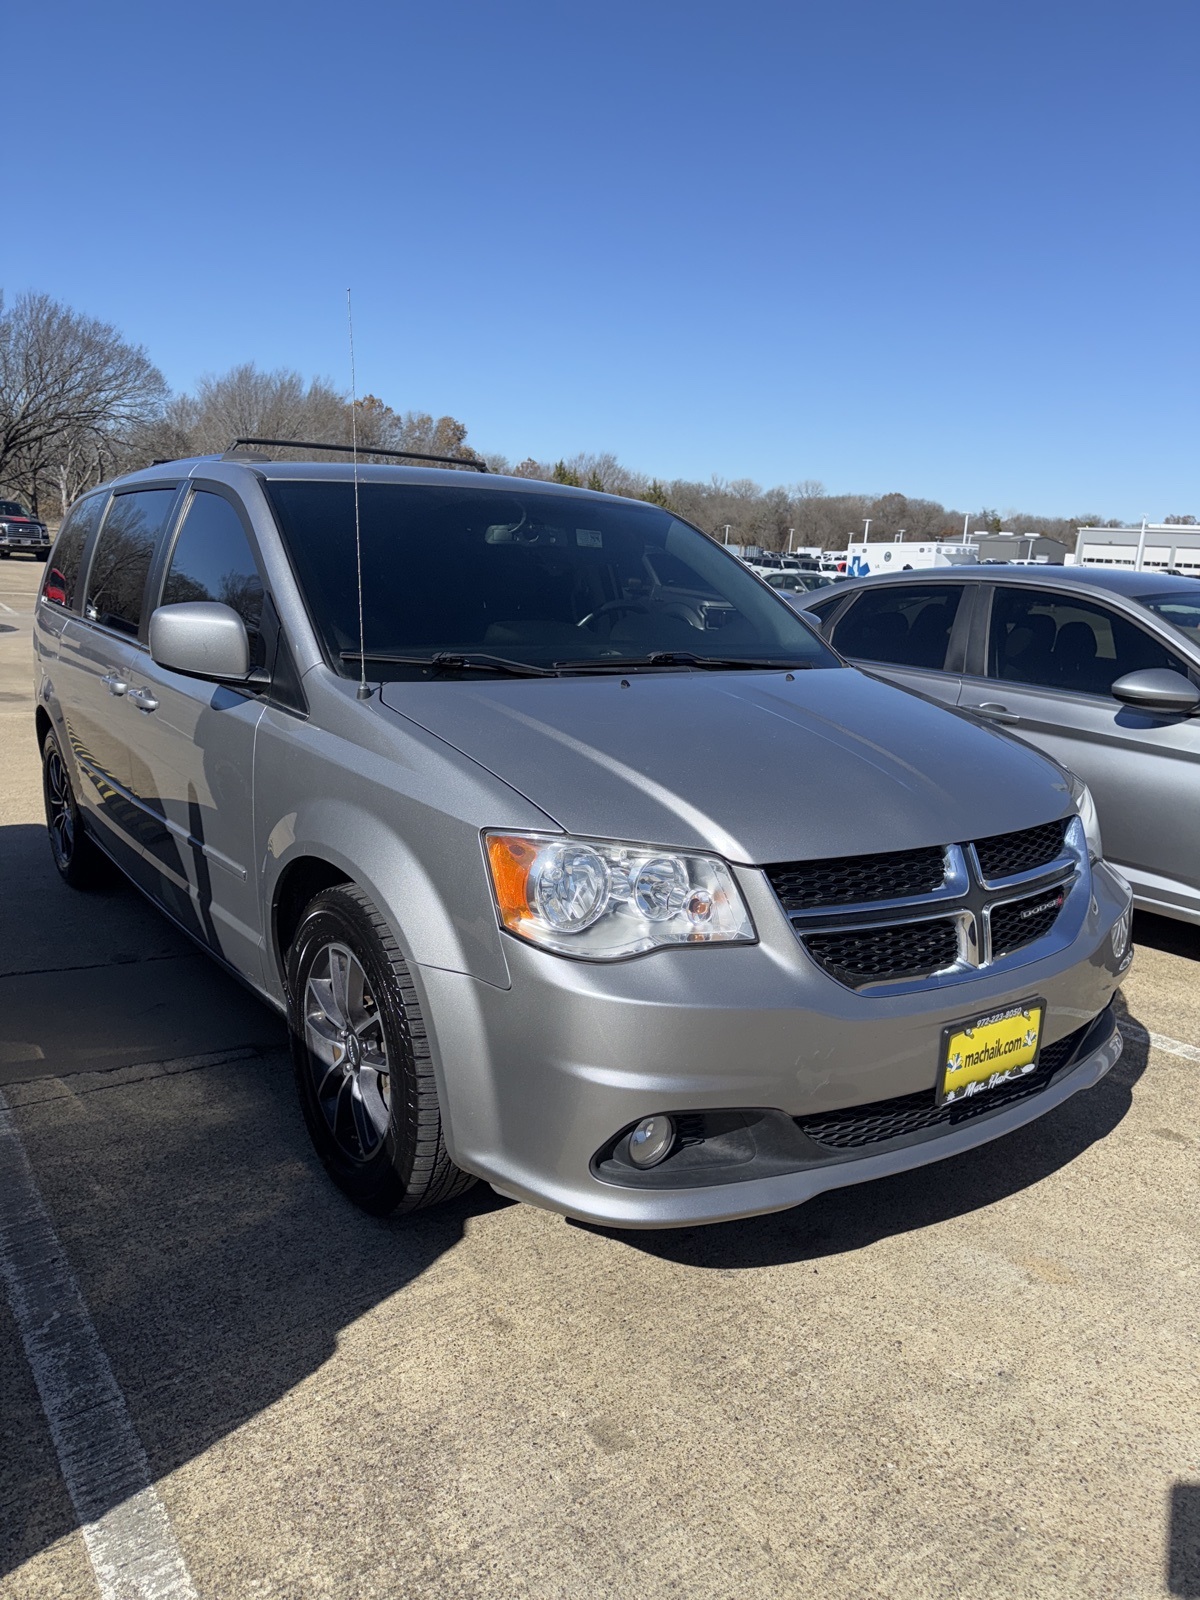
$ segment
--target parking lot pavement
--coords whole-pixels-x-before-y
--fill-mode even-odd
[[[41,569],[0,563],[0,656],[0,935],[4,1098],[34,1189],[8,1240],[42,1229],[32,1270],[72,1311],[86,1360],[112,1371],[113,1404],[56,1409],[65,1377],[43,1365],[59,1324],[0,1308],[0,1597],[119,1595],[95,1528],[142,1503],[111,1455],[142,1451],[172,1558],[146,1593],[227,1597],[683,1597],[1119,1597],[1200,1596],[1200,1233],[1196,1187],[1200,1126],[1200,935],[1150,918],[1137,923],[1138,958],[1125,990],[1127,1054],[1104,1083],[1005,1140],[936,1167],[830,1196],[778,1216],[706,1230],[624,1235],[583,1228],[477,1189],[444,1209],[393,1223],[357,1214],[324,1179],[301,1127],[278,1023],[191,952],[129,889],[79,897],[58,887],[40,831],[36,754],[29,732],[27,606]],[[64,1457],[78,1499],[82,1472],[98,1519],[84,1539],[64,1478],[62,1441],[104,1439],[107,1450]]]

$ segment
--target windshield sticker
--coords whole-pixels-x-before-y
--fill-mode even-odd
[[[603,537],[601,531],[583,528],[576,528],[576,540],[577,546],[585,548],[603,548]]]

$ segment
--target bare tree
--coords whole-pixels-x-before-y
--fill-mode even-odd
[[[315,378],[306,383],[299,373],[285,369],[261,372],[253,362],[237,366],[222,375],[204,375],[192,396],[181,397],[171,405],[170,418],[195,454],[226,450],[232,440],[239,437],[293,438],[349,442],[350,424],[348,398],[327,381]]]
[[[43,484],[53,484],[60,494],[69,497],[108,472],[130,437],[161,414],[168,393],[164,378],[142,349],[125,341],[113,326],[82,315],[42,294],[21,294],[8,310],[0,295],[0,484],[27,496],[37,511]]]

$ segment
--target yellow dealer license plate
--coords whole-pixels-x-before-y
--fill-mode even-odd
[[[943,1047],[936,1103],[947,1104],[986,1093],[1036,1070],[1045,1006],[1043,999],[1032,999],[965,1023],[953,1024],[943,1030]]]

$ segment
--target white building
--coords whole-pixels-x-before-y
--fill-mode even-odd
[[[1075,557],[1075,564],[1161,571],[1174,570],[1190,575],[1200,576],[1200,527],[1170,524],[1147,524],[1143,527],[1081,527],[1078,532]]]

